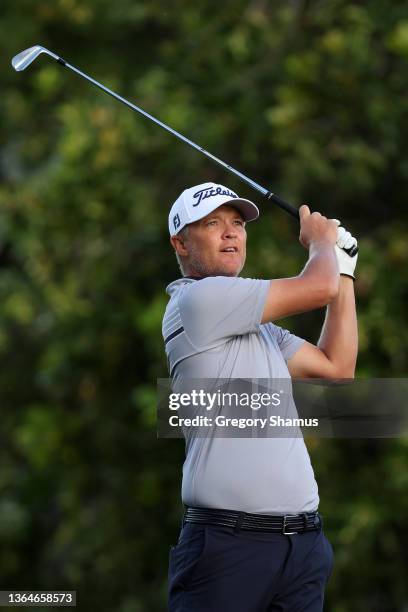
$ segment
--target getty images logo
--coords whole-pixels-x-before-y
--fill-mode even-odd
[[[232,198],[238,198],[237,194],[231,191],[226,188],[219,187],[215,188],[210,188],[205,188],[200,190],[193,194],[193,198],[197,201],[191,205],[195,207],[199,205],[201,201],[205,200],[206,198],[215,196],[220,195],[226,195]]]

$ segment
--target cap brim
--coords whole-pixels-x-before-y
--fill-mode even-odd
[[[259,210],[257,206],[252,202],[246,199],[238,198],[233,198],[233,199],[223,202],[223,205],[229,205],[237,209],[242,215],[243,219],[247,222],[253,221],[259,217]]]

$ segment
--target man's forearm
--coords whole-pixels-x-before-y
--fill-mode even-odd
[[[338,294],[327,307],[325,319],[318,345],[318,346],[335,366],[340,378],[353,378],[354,374],[357,357],[358,347],[358,333],[354,291],[354,283],[352,279],[345,276],[340,276],[340,285]]]

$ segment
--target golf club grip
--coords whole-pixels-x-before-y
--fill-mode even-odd
[[[265,196],[268,201],[271,200],[294,217],[299,220],[300,219],[299,212],[295,207],[283,200],[278,196],[269,191]],[[358,252],[358,245],[354,245],[349,248],[343,248],[344,251],[351,257],[355,256]]]
[[[285,210],[294,217],[299,220],[300,218],[298,209],[293,206],[285,201],[275,194],[271,192],[268,192],[265,197],[268,201],[271,200],[275,203],[281,208]]]

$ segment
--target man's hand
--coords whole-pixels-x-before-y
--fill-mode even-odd
[[[291,278],[271,280],[270,288],[267,295],[261,322],[264,323],[295,314],[312,310],[328,305],[338,295],[340,278],[338,265],[335,253],[335,246],[337,238],[337,225],[333,220],[329,220],[317,212],[311,214],[308,206],[304,205],[299,209],[301,226],[299,239],[302,245],[309,250],[308,259],[304,268],[300,274]]]
[[[299,242],[308,250],[313,243],[323,243],[335,245],[338,238],[337,233],[337,225],[334,220],[330,220],[323,216],[318,212],[310,213],[310,208],[306,205],[302,205],[299,210],[300,220],[300,229]]]
[[[344,248],[348,249],[357,245],[357,240],[344,227],[340,226],[340,221],[336,219],[332,220],[338,225],[337,234],[337,239],[335,249],[340,274],[347,275],[354,279],[355,278],[354,273],[358,256],[357,252],[352,258],[347,252],[343,250]]]

